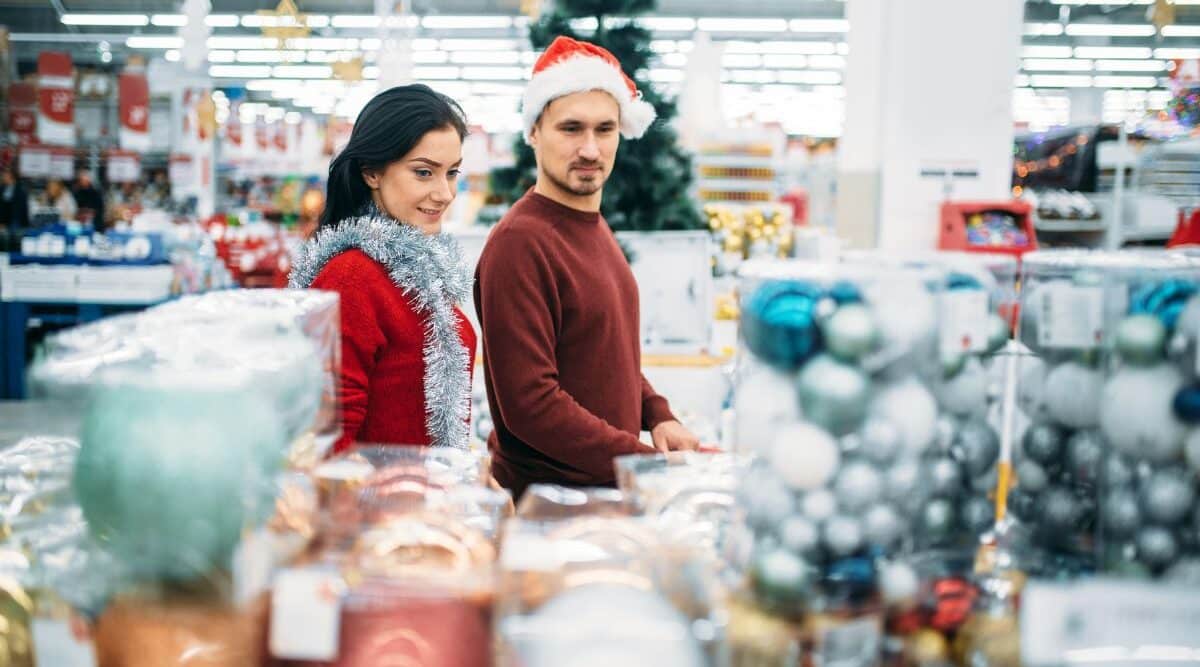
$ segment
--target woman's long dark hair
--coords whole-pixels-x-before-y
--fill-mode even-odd
[[[464,139],[467,133],[463,110],[454,100],[420,83],[386,89],[372,98],[359,114],[347,145],[332,161],[329,170],[325,207],[320,220],[320,228],[336,226],[341,220],[357,215],[371,198],[371,191],[361,175],[364,169],[381,169],[410,152],[428,132],[451,127]]]

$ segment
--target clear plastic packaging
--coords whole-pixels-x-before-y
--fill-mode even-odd
[[[1022,357],[1016,396],[1020,407],[1015,464],[1016,487],[1008,498],[1008,507],[1031,536],[1033,544],[1057,559],[1060,576],[1096,569],[1136,576],[1174,576],[1200,562],[1200,514],[1196,473],[1200,466],[1200,447],[1192,446],[1200,416],[1196,343],[1200,329],[1200,260],[1177,253],[1137,251],[1104,252],[1042,251],[1025,255],[1020,339],[1030,353]]]

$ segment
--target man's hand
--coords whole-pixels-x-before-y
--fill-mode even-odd
[[[659,423],[651,432],[652,440],[655,448],[664,453],[671,451],[692,451],[698,449],[700,440],[677,421],[672,420]]]

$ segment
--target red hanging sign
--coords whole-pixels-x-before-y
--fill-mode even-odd
[[[9,128],[12,143],[26,143],[34,140],[36,133],[38,96],[36,85],[26,82],[14,82],[9,85],[10,115]]]
[[[120,129],[119,142],[122,150],[147,151],[150,147],[149,122],[149,89],[147,77],[141,73],[126,72],[120,75],[118,84],[119,100]]]
[[[73,146],[76,138],[74,122],[74,104],[75,98],[72,60],[68,53],[60,52],[41,52],[38,58],[38,120],[36,132],[39,141],[46,144]]]
[[[288,129],[288,125],[282,121],[275,124],[274,141],[275,148],[282,153],[286,153],[288,146],[288,139],[287,135]]]

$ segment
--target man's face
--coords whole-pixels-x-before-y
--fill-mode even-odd
[[[590,197],[600,192],[612,170],[619,142],[619,105],[611,95],[601,90],[576,93],[555,99],[546,106],[539,121],[532,130],[530,140],[538,162],[540,174],[548,180],[550,185],[570,197]]]
[[[90,187],[92,183],[90,173],[86,171],[80,171],[77,175],[77,182],[80,187],[85,188]]]

